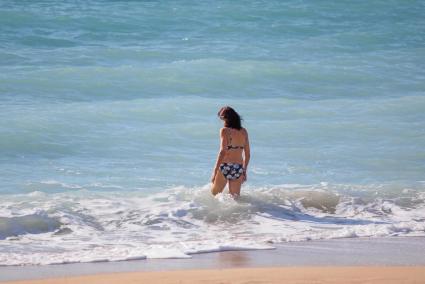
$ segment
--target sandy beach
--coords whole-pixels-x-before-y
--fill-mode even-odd
[[[58,278],[45,280],[7,282],[5,283],[24,284],[65,284],[89,283],[93,284],[124,283],[159,283],[164,284],[179,283],[183,284],[212,283],[220,284],[229,283],[235,284],[288,283],[354,283],[358,284],[377,283],[387,284],[414,283],[425,283],[425,266],[417,267],[295,267],[261,268],[227,269],[205,270],[193,270],[158,272],[146,272],[124,273],[94,275],[88,276]]]

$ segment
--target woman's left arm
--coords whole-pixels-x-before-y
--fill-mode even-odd
[[[248,134],[247,130],[245,128],[245,138],[244,153],[244,157],[243,166],[244,172],[243,181],[245,182],[247,179],[247,172],[248,166],[250,159],[251,154],[250,153],[250,146]]]

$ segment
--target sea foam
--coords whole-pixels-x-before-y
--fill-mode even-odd
[[[33,194],[9,196],[7,206],[0,206],[1,212],[12,212],[15,216],[44,208],[41,214],[2,218],[0,224],[4,240],[0,242],[0,265],[65,263],[74,262],[109,261],[143,258],[187,258],[196,253],[248,249],[271,249],[275,243],[322,239],[364,237],[409,236],[425,236],[425,203],[420,191],[412,190],[402,196],[387,197],[377,196],[367,190],[360,196],[348,195],[347,185],[339,185],[344,191],[337,192],[338,185],[323,183],[315,185],[285,185],[262,188],[245,187],[241,197],[235,200],[225,193],[214,197],[210,194],[208,186],[194,188],[180,187],[170,188],[162,192],[143,196],[133,192],[122,193],[100,192],[95,193],[82,191],[39,195],[35,198]]]

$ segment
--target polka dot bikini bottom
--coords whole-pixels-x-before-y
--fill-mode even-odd
[[[243,173],[243,168],[242,164],[234,163],[224,163],[220,164],[220,171],[224,176],[226,179],[231,180],[235,180],[239,178]]]

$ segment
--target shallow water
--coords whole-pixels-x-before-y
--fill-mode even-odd
[[[277,242],[324,238],[405,235],[425,235],[425,127],[425,36],[424,4],[420,1],[389,1],[357,2],[253,1],[177,2],[99,1],[64,3],[56,1],[1,1],[0,6],[0,265],[125,259],[133,257],[186,257],[195,252],[243,248],[266,248]],[[215,113],[223,105],[233,105],[242,115],[251,138],[252,160],[242,198],[238,203],[223,196],[213,200],[209,195],[207,183],[217,154],[219,122]],[[71,250],[77,244],[82,251]]]

